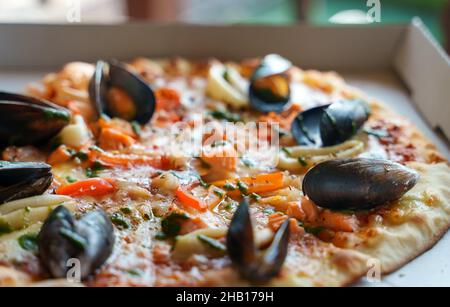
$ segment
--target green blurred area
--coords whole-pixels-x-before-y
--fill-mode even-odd
[[[398,23],[408,23],[414,16],[419,16],[441,44],[444,38],[442,26],[442,11],[448,1],[449,0],[381,0],[381,24]],[[306,2],[308,3],[305,16],[307,22],[318,25],[329,24],[329,18],[339,12],[347,10],[360,10],[364,12],[368,12],[369,8],[366,4],[367,0],[311,0]],[[297,15],[298,11],[297,5],[298,1],[292,0],[282,0],[280,1],[274,1],[274,5],[266,8],[253,16],[249,16],[241,22],[250,23],[267,23],[278,24],[293,23],[298,21]]]

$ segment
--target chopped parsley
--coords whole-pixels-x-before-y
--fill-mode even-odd
[[[70,116],[68,112],[54,108],[46,108],[43,110],[44,120],[47,121],[54,119],[61,119],[67,122],[70,120]]]
[[[125,214],[131,214],[132,212],[131,208],[127,207],[124,207],[120,208],[120,211]]]
[[[253,199],[257,201],[262,198],[261,196],[255,193],[251,193],[249,196]]]
[[[181,213],[173,212],[163,219],[161,223],[162,229],[163,234],[167,237],[174,237],[178,235],[181,228],[181,222],[184,220],[189,220],[189,216],[185,213]]]
[[[82,151],[79,151],[72,154],[73,159],[74,158],[78,158],[81,161],[87,161],[88,157],[88,154],[86,152]]]
[[[139,136],[140,136],[142,131],[141,132],[141,127],[138,122],[134,121],[132,121],[131,124],[132,129],[135,134]]]
[[[248,186],[244,183],[242,181],[238,181],[237,184],[237,186],[240,192],[245,195],[248,194]]]
[[[229,74],[228,69],[225,69],[224,74],[223,72],[223,77],[228,83],[229,81]]]
[[[240,114],[232,113],[226,111],[214,110],[216,111],[211,111],[210,114],[213,118],[221,120],[225,120],[231,122],[239,122],[241,119],[239,115]]]
[[[126,229],[130,228],[130,224],[128,222],[122,215],[118,213],[113,213],[110,218],[113,223],[114,224],[119,227],[125,229]]]
[[[97,161],[95,161],[92,166],[91,168],[87,168],[86,171],[86,176],[90,178],[98,177],[98,172],[105,169],[105,167],[101,162]]]
[[[290,157],[292,155],[291,151],[287,148],[286,147],[282,147],[281,150],[286,153],[286,155]]]
[[[204,187],[205,188],[209,188],[210,186],[210,184],[206,183],[200,176],[198,179],[200,186]]]
[[[297,158],[299,163],[300,163],[301,166],[306,167],[308,164],[305,158],[300,156],[300,157]]]
[[[10,233],[12,230],[11,226],[3,219],[0,219],[0,234],[3,234]]]
[[[67,175],[66,180],[68,183],[73,183],[77,181],[78,180],[70,176],[68,176]]]
[[[143,273],[142,270],[135,268],[133,269],[131,269],[127,271],[128,274],[132,276],[138,277],[142,276]]]
[[[215,191],[213,191],[215,195],[216,195],[220,198],[223,198],[224,197],[224,193],[223,193],[220,191],[216,189],[213,190]]]
[[[210,147],[219,147],[224,146],[228,144],[228,141],[222,140],[220,141],[216,141],[210,145],[212,146]]]
[[[35,252],[38,250],[37,241],[37,235],[35,234],[24,234],[18,238],[18,242],[22,249],[23,248],[25,250]]]
[[[227,182],[223,187],[225,187],[223,188],[229,191],[232,191],[237,189],[237,187],[232,183]]]
[[[315,235],[317,235],[324,230],[325,230],[325,228],[321,226],[314,227],[312,226],[303,226],[304,230],[308,233]]]

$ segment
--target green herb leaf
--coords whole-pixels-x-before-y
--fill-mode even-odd
[[[113,223],[117,226],[121,228],[126,229],[130,228],[130,224],[127,221],[122,215],[118,213],[113,213],[110,218]]]
[[[102,163],[98,161],[94,161],[92,167],[86,169],[86,176],[90,178],[98,177],[98,172],[105,169],[105,167]]]
[[[209,188],[210,186],[211,185],[207,183],[200,177],[198,177],[198,179],[200,186],[204,187],[205,188]]]
[[[77,158],[81,161],[86,161],[88,158],[88,154],[86,152],[82,151],[79,151],[73,154],[72,155],[73,158]]]
[[[133,269],[131,269],[127,271],[128,274],[132,276],[138,277],[142,276],[143,273],[142,270],[135,268]]]
[[[18,242],[22,249],[23,248],[25,250],[35,252],[38,250],[37,241],[37,234],[24,234],[18,238]]]
[[[181,222],[184,220],[188,220],[189,216],[185,213],[181,213],[173,212],[163,219],[161,223],[163,233],[168,237],[174,237],[178,235],[181,228]]]
[[[255,193],[251,193],[249,196],[253,199],[257,201],[262,198],[261,196]]]
[[[289,149],[285,147],[282,147],[281,150],[286,153],[287,156],[290,157],[292,155]]]
[[[297,158],[299,163],[304,167],[308,166],[308,164],[305,158],[300,156],[300,157]]]
[[[310,226],[303,226],[305,231],[308,233],[315,235],[317,235],[324,230],[325,230],[325,228],[321,226],[314,227]]]
[[[70,176],[68,176],[67,175],[66,180],[68,183],[73,183],[77,181],[76,179]]]
[[[210,112],[210,114],[213,118],[221,120],[225,120],[231,122],[239,122],[241,119],[239,115],[240,114],[232,113],[224,111],[215,110],[215,111]]]
[[[245,195],[248,194],[248,186],[244,183],[240,181],[238,181],[237,184],[237,186],[240,192]]]
[[[131,214],[132,212],[131,208],[127,207],[124,207],[120,208],[120,211],[125,214]]]
[[[236,186],[232,183],[227,182],[223,187],[225,187],[223,188],[229,191],[232,191],[237,189],[237,186]]]
[[[133,130],[136,135],[140,136],[142,131],[141,132],[141,127],[139,123],[135,121],[132,121],[131,124]]]
[[[213,193],[215,194],[220,198],[222,198],[224,195],[222,192],[216,189],[214,189]]]

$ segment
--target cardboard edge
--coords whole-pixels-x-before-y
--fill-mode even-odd
[[[405,35],[398,48],[393,60],[393,66],[411,92],[411,98],[432,128],[442,131],[447,140],[450,139],[450,121],[448,120],[450,113],[450,59],[439,45],[419,18],[415,17],[412,21]]]

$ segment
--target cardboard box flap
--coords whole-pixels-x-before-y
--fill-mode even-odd
[[[429,123],[434,128],[440,128],[447,138],[450,139],[450,122],[449,118],[450,110],[450,61],[444,50],[440,47],[425,27],[419,18],[414,18],[394,58],[394,66],[410,90],[413,101]]]

